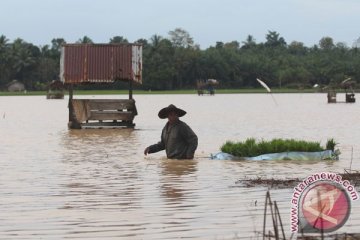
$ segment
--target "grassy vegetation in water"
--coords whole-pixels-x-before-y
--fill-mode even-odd
[[[330,139],[327,141],[326,148],[322,147],[319,142],[306,141],[302,140],[286,139],[273,139],[269,141],[262,140],[257,142],[254,138],[250,138],[242,142],[236,142],[228,141],[221,147],[221,151],[227,153],[240,157],[252,157],[270,153],[275,153],[295,151],[300,152],[314,152],[327,150],[334,150],[336,144],[334,140]]]

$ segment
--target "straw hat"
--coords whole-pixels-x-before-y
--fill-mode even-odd
[[[173,112],[177,113],[178,117],[181,117],[185,115],[186,113],[187,112],[181,109],[176,107],[175,105],[171,104],[169,106],[164,108],[160,110],[158,114],[159,118],[164,119],[168,117],[168,113]]]

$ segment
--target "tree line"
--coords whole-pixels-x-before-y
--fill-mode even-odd
[[[249,35],[244,41],[218,42],[213,46],[202,50],[199,45],[195,44],[193,39],[187,31],[178,27],[165,37],[154,35],[149,39],[140,39],[135,42],[143,45],[143,84],[135,88],[147,90],[169,90],[194,88],[198,80],[217,79],[220,83],[219,88],[253,88],[260,87],[255,78],[261,78],[271,87],[306,88],[315,85],[335,85],[349,77],[358,82],[360,78],[360,50],[356,47],[349,47],[342,43],[335,43],[331,37],[323,37],[318,44],[308,47],[301,42],[295,41],[289,43],[275,31],[268,31],[265,42],[257,43],[253,36]],[[25,84],[27,90],[44,90],[50,81],[59,79],[59,66],[61,45],[67,42],[62,38],[54,38],[49,45],[37,46],[18,38],[11,42],[2,34],[0,40],[0,88],[5,89],[8,83],[15,79]],[[109,43],[128,43],[127,38],[120,36],[115,36],[109,40]],[[93,43],[91,38],[85,36],[76,43]],[[118,88],[119,84],[114,84],[106,88]],[[94,89],[104,87],[93,85],[89,87]]]

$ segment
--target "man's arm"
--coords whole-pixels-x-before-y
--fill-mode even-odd
[[[163,150],[165,149],[165,145],[164,140],[162,136],[164,135],[162,133],[161,136],[161,141],[155,144],[151,145],[144,150],[144,153],[145,155],[158,152]]]
[[[184,124],[184,128],[183,131],[180,131],[184,134],[184,138],[187,143],[188,147],[187,146],[186,157],[188,159],[193,159],[196,148],[197,150],[198,142],[198,138],[197,136],[191,128],[186,124]]]

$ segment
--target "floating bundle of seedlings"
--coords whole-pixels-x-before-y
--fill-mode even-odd
[[[336,143],[333,138],[327,141],[326,147],[322,147],[319,142],[313,141],[309,141],[290,139],[273,139],[269,141],[262,140],[257,142],[255,138],[249,138],[242,142],[236,142],[228,141],[221,147],[221,151],[239,157],[252,157],[270,153],[293,152],[317,152],[326,150],[330,150],[334,151]]]

